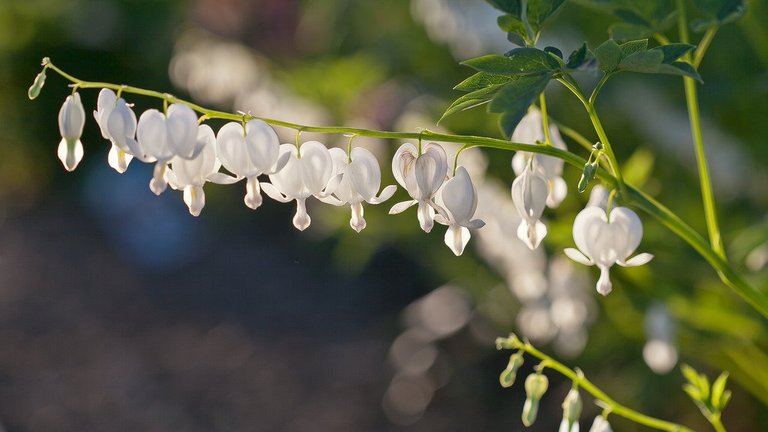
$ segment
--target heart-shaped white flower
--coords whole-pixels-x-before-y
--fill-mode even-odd
[[[199,125],[198,130],[197,142],[202,149],[194,159],[186,159],[176,156],[171,162],[171,168],[165,173],[170,185],[177,190],[183,190],[183,198],[193,216],[198,216],[205,204],[205,198],[203,186],[207,181],[220,184],[231,184],[239,180],[239,178],[229,176],[219,171],[221,164],[217,157],[216,150],[216,138],[212,129],[207,125]]]
[[[477,206],[477,191],[467,171],[463,166],[458,166],[454,176],[445,182],[436,197],[438,207],[445,211],[435,216],[435,221],[448,226],[444,239],[445,244],[449,247],[456,256],[461,255],[471,236],[469,229],[478,229],[484,226],[485,222],[479,219],[473,219]]]
[[[379,164],[374,154],[364,148],[357,147],[352,150],[350,155],[340,148],[333,148],[329,150],[334,164],[334,171],[339,178],[338,183],[333,189],[333,195],[321,198],[321,201],[338,206],[348,204],[351,208],[351,214],[350,225],[355,231],[359,232],[367,226],[364,217],[363,201],[372,204],[378,204],[390,198],[396,192],[396,186],[392,185],[386,186],[377,197],[381,183],[381,174]]]
[[[277,135],[270,125],[260,120],[254,119],[247,122],[244,127],[241,123],[231,122],[225,125],[220,129],[216,139],[218,156],[225,168],[240,178],[246,178],[246,193],[244,200],[246,206],[255,210],[262,204],[261,189],[258,177],[263,174],[274,174],[283,168],[288,161],[290,154],[286,152],[280,153],[280,143]]]
[[[573,227],[573,236],[578,249],[566,248],[565,252],[568,257],[577,262],[587,265],[595,265],[600,269],[601,274],[596,286],[598,292],[605,296],[613,290],[609,275],[609,268],[615,263],[626,267],[643,265],[652,259],[654,255],[647,253],[642,253],[630,258],[629,257],[639,245],[642,238],[643,231],[641,221],[635,212],[625,207],[615,207],[608,214],[603,208],[590,206],[583,209],[576,217]]]
[[[57,149],[57,155],[67,171],[73,171],[82,159],[84,155],[84,150],[80,138],[82,134],[85,120],[85,112],[78,92],[73,94],[67,97],[59,112],[58,119],[60,133],[62,138]]]
[[[99,93],[97,105],[97,109],[93,114],[99,126],[103,137],[112,143],[108,157],[108,164],[119,173],[124,173],[133,157],[133,152],[139,148],[136,140],[137,120],[133,111],[123,99],[117,97],[113,91],[105,88]]]
[[[414,199],[395,204],[390,210],[389,214],[398,214],[415,204],[419,204],[417,213],[421,228],[426,232],[430,232],[434,224],[435,209],[436,205],[433,198],[445,180],[447,169],[447,157],[445,151],[439,144],[431,142],[424,146],[423,151],[420,155],[416,146],[411,143],[405,143],[398,149],[393,158],[392,167],[394,176],[397,181],[409,194]]]
[[[280,158],[287,157],[287,162],[281,170],[269,176],[271,183],[262,183],[262,188],[267,195],[280,202],[288,202],[293,200],[297,201],[297,210],[292,222],[296,228],[303,231],[310,225],[311,219],[306,210],[306,199],[312,196],[321,197],[326,197],[333,191],[332,187],[326,188],[333,175],[333,162],[330,154],[325,145],[317,141],[308,141],[301,145],[300,156],[297,147],[292,144],[281,144],[280,149]]]
[[[547,233],[547,228],[540,220],[544,211],[548,194],[548,185],[547,180],[543,173],[534,167],[531,160],[527,167],[513,182],[511,192],[513,202],[522,219],[517,231],[517,236],[532,250],[538,247],[540,243]]]

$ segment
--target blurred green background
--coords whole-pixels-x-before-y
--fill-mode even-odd
[[[498,137],[497,120],[480,109],[457,114],[438,127],[434,123],[458,92],[450,89],[471,73],[460,60],[513,48],[494,24],[499,13],[481,0],[188,0],[0,0],[0,431],[142,430],[147,431],[235,431],[522,430],[523,385],[501,390],[496,379],[508,359],[493,349],[493,338],[516,331],[571,366],[576,366],[616,400],[640,411],[703,430],[710,428],[683,392],[679,363],[688,362],[711,377],[729,369],[734,396],[723,418],[729,430],[763,430],[768,422],[768,329],[766,321],[724,286],[703,260],[683,242],[643,214],[645,237],[640,249],[657,255],[648,266],[613,270],[614,292],[605,299],[594,292],[595,269],[576,268],[563,258],[562,248],[572,246],[571,223],[589,197],[574,190],[580,173],[566,167],[569,195],[559,209],[547,212],[548,234],[541,251],[529,252],[514,235],[517,217],[509,199],[511,154],[495,151],[464,153],[461,160],[475,176],[487,227],[473,235],[468,251],[458,259],[444,246],[441,229],[424,235],[411,211],[394,217],[385,214],[403,190],[391,202],[366,208],[367,228],[359,235],[348,228],[349,209],[312,205],[313,226],[299,234],[290,224],[293,208],[269,200],[255,213],[242,205],[243,186],[206,186],[207,204],[200,219],[191,217],[176,190],[156,198],[147,187],[152,169],[135,161],[123,176],[106,166],[107,144],[89,113],[83,138],[87,156],[74,174],[66,173],[56,158],[58,109],[69,91],[64,80],[51,71],[40,98],[30,103],[26,94],[44,56],[80,79],[128,84],[172,93],[210,107],[314,125],[339,125],[408,131],[424,128]],[[722,228],[731,258],[760,289],[768,287],[768,148],[765,136],[768,101],[768,5],[752,0],[745,18],[720,29],[700,69],[702,116]],[[602,91],[597,108],[630,180],[666,204],[702,233],[705,229],[681,78],[623,73]],[[569,1],[543,32],[541,43],[569,52],[585,41],[593,48],[606,39],[611,16]],[[552,117],[596,140],[580,103],[554,82],[546,91]],[[533,430],[554,430],[561,420],[560,404],[571,384],[550,373],[551,384]],[[377,153],[386,185],[394,183],[388,163],[398,142],[360,138],[354,142]],[[129,97],[137,112],[160,105],[149,98]],[[304,134],[333,146],[347,144],[343,136]],[[585,394],[584,430],[599,410]],[[95,109],[97,90],[81,91],[87,114]],[[610,416],[615,431],[642,430],[638,426]],[[577,77],[587,89],[600,77],[586,74]],[[296,138],[292,130],[277,130],[286,143]]]

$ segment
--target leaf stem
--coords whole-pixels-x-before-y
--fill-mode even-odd
[[[571,380],[585,391],[604,403],[611,413],[621,416],[639,424],[660,430],[675,432],[693,432],[693,430],[685,426],[648,416],[625,406],[617,402],[584,376],[580,371],[573,370],[536,348],[527,341],[523,342],[513,334],[506,338],[497,338],[496,343],[497,349],[512,349],[521,350],[532,356],[541,360],[547,367],[556,371]]]
[[[699,234],[669,209],[631,186],[625,185],[628,194],[624,198],[653,217],[693,247],[717,272],[723,282],[730,287],[765,317],[768,318],[768,295],[750,284],[721,256],[715,252]],[[587,163],[585,159],[571,152],[552,146],[544,146],[511,142],[503,139],[476,136],[435,133],[427,130],[416,132],[397,132],[345,127],[326,127],[308,126],[279,120],[256,117],[246,113],[245,119],[259,118],[270,124],[299,131],[335,134],[354,134],[360,136],[390,139],[420,139],[425,137],[442,142],[450,142],[464,144],[463,148],[483,147],[511,151],[523,151],[556,157],[580,170]],[[77,79],[49,62],[43,66],[51,69],[81,88],[98,88],[123,89],[123,93],[137,94],[156,98],[174,103],[181,103],[208,117],[242,122],[244,115],[211,110],[167,94],[135,87],[101,82],[90,82]],[[604,171],[596,173],[603,181],[616,186],[620,179]]]
[[[696,83],[691,77],[683,77],[685,94],[696,158],[705,217],[710,243],[713,249],[721,258],[725,259],[726,255],[719,227],[714,197],[703,140]],[[678,24],[681,43],[689,43],[689,38],[685,8],[683,0],[677,0],[678,12]],[[716,31],[709,29],[705,35],[700,46],[696,51],[696,58],[693,59],[694,65],[696,61],[700,62]],[[683,57],[687,62],[692,62],[692,56],[688,53]]]

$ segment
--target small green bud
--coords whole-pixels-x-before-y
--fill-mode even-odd
[[[46,69],[44,68],[36,77],[33,83],[30,87],[28,91],[28,96],[31,101],[38,97],[45,82],[46,78]]]
[[[585,191],[589,183],[594,179],[596,170],[596,165],[588,162],[584,166],[582,174],[578,184],[578,191],[581,193]]]
[[[526,379],[525,383],[525,387],[527,398],[532,399],[538,401],[543,396],[546,391],[548,387],[548,380],[546,376],[542,374],[538,373],[534,373],[529,375]]]
[[[597,150],[599,151],[604,149],[604,147],[602,143],[601,142],[597,142],[593,145],[593,149]]]
[[[563,402],[562,406],[563,408],[563,420],[567,421],[569,425],[571,425],[576,422],[578,422],[582,409],[582,403],[579,392],[576,388],[570,390]]]
[[[530,427],[535,421],[537,416],[539,404],[539,399],[531,399],[529,398],[525,401],[522,413],[522,422],[526,427]]]
[[[516,377],[516,373],[519,368],[524,362],[523,355],[520,351],[516,353],[511,355],[507,366],[505,370],[501,374],[499,378],[500,383],[502,387],[506,388],[510,387],[514,384]]]

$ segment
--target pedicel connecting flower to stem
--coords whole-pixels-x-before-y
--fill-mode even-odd
[[[643,230],[641,221],[635,212],[625,207],[617,207],[607,210],[593,206],[587,206],[577,215],[573,225],[573,237],[578,249],[567,248],[563,251],[570,258],[575,261],[588,266],[596,265],[600,270],[600,276],[596,286],[598,292],[603,295],[609,294],[612,290],[612,285],[609,274],[610,267],[615,263],[625,267],[636,266],[646,264],[653,258],[653,254],[643,253],[629,258],[639,245],[642,238]]]

